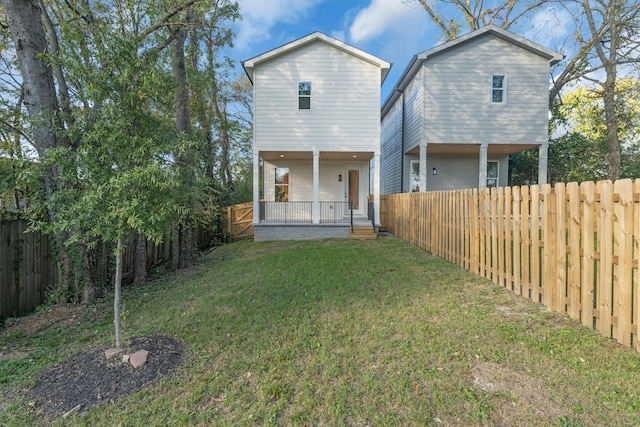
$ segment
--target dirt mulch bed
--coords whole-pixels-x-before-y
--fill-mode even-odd
[[[31,392],[35,402],[35,409],[48,419],[75,413],[83,414],[93,407],[111,402],[117,398],[142,389],[157,377],[168,374],[175,370],[183,361],[183,347],[181,342],[171,337],[157,335],[132,338],[127,347],[132,353],[143,349],[149,352],[146,364],[137,369],[122,360],[122,356],[116,356],[108,360],[105,356],[106,347],[79,354],[46,370],[41,374]]]

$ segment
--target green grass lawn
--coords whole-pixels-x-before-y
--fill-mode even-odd
[[[193,270],[158,277],[143,287],[124,289],[125,336],[168,334],[183,341],[187,350],[185,363],[171,376],[156,380],[151,387],[81,416],[64,420],[65,425],[113,426],[198,425],[245,426],[254,425],[373,426],[443,425],[448,426],[505,425],[609,426],[640,425],[640,354],[620,346],[573,321],[543,309],[400,240],[389,238],[372,241],[333,240],[304,242],[240,242],[215,249]],[[31,336],[7,331],[0,336],[5,345],[29,354],[26,358],[0,361],[0,425],[26,425],[36,422],[29,400],[16,391],[32,386],[41,370],[75,353],[112,342],[111,300],[85,309],[83,323],[63,328],[54,324]]]

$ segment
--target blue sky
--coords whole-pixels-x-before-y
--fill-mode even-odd
[[[238,0],[243,18],[235,27],[236,35],[235,46],[230,52],[231,57],[239,62],[250,58],[315,31],[323,32],[392,63],[393,67],[382,87],[382,102],[386,98],[413,55],[428,49],[442,42],[441,33],[430,20],[427,14],[417,2],[409,0]],[[554,45],[554,41],[563,39],[567,34],[570,18],[565,10],[554,10],[552,6],[537,12],[521,31],[515,31],[530,39],[553,49],[560,49]]]
[[[239,0],[243,20],[235,26],[237,35],[234,48],[230,53],[233,59],[242,61],[315,31],[320,31],[344,41],[394,64],[382,88],[382,100],[384,100],[413,55],[434,45],[439,42],[439,33],[428,20],[428,16],[418,4],[406,4],[403,0]]]

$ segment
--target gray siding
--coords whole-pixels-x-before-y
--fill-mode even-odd
[[[548,61],[505,41],[489,35],[485,35],[427,59],[423,66],[426,72],[425,105],[426,110],[425,135],[428,143],[544,144],[547,139],[548,99]],[[507,76],[507,100],[505,105],[490,104],[490,87],[492,74],[503,74]]]
[[[405,182],[404,189],[407,190],[406,176],[408,169],[408,159],[407,155],[402,160],[402,151],[406,152],[419,145],[422,139],[424,96],[421,73],[417,74],[404,91],[404,141],[403,143],[402,120],[403,96],[400,96],[381,122],[381,194],[391,194],[401,192],[403,188],[401,178],[405,174]]]
[[[422,133],[424,110],[424,90],[422,82],[422,71],[416,75],[416,76],[410,83],[405,90],[405,137],[404,148],[406,152],[419,145],[422,140]]]
[[[383,119],[381,123],[380,174],[380,190],[381,194],[388,194],[399,193],[401,190],[401,142],[402,134],[401,130],[402,116],[402,102],[400,97]]]
[[[442,191],[474,188],[478,188],[479,166],[479,157],[476,155],[430,155],[427,159],[427,191]],[[508,156],[497,156],[489,155],[488,161],[499,161],[499,186],[508,186]],[[409,173],[408,166],[405,175],[405,188],[408,188],[409,182]],[[410,160],[420,160],[417,155],[407,156],[407,166]],[[434,167],[437,171],[437,175],[431,174]]]

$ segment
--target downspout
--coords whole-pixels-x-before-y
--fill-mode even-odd
[[[405,95],[404,90],[399,89],[399,87],[396,87],[396,91],[402,94],[401,131],[401,165],[400,169],[401,187],[401,193],[404,193],[404,157],[405,135]]]

